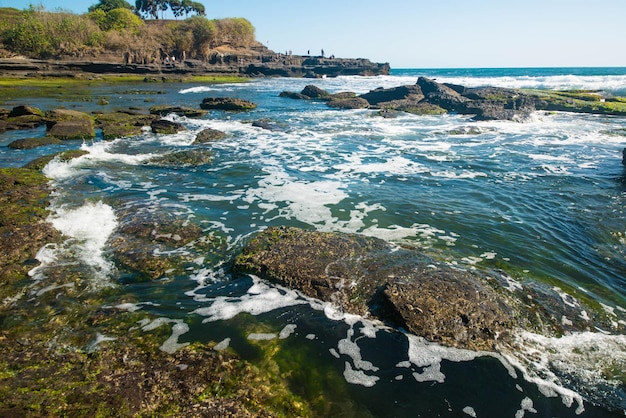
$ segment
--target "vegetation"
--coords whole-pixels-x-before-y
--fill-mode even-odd
[[[0,56],[23,55],[32,58],[44,59],[70,57],[96,57],[102,53],[126,58],[129,62],[144,63],[157,62],[167,56],[207,59],[211,56],[213,49],[223,46],[234,48],[247,48],[257,44],[254,27],[248,20],[241,18],[215,19],[211,20],[204,17],[204,5],[187,0],[137,0],[135,8],[124,0],[102,0],[89,8],[89,13],[79,15],[62,11],[49,13],[41,7],[30,7],[22,11],[10,8],[0,8]],[[184,20],[158,20],[158,13],[170,9],[176,17],[197,14]],[[142,20],[141,16],[155,18],[150,20]]]

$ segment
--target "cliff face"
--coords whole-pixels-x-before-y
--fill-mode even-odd
[[[21,58],[10,58],[0,59],[0,73],[4,76],[74,76],[78,74],[134,74],[150,76],[169,75],[213,75],[222,74],[255,77],[271,76],[290,77],[308,77],[312,78],[333,77],[344,75],[388,75],[391,67],[386,63],[374,63],[367,59],[355,59],[312,57],[278,54],[268,51],[261,53],[240,52],[225,53],[216,52],[207,60],[184,59],[150,60],[138,63],[123,56],[103,55],[91,59],[53,60],[41,60]]]

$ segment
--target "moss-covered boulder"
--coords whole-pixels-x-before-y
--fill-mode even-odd
[[[150,107],[149,112],[154,115],[162,116],[166,116],[170,114],[174,114],[187,117],[194,118],[203,116],[208,112],[205,110],[195,109],[187,107],[164,105]]]
[[[0,300],[10,296],[10,290],[13,280],[25,278],[28,271],[37,265],[35,257],[39,249],[49,242],[56,242],[60,237],[59,233],[49,224],[44,221],[48,215],[47,209],[50,190],[47,177],[35,170],[15,168],[1,168],[0,173],[0,278]]]
[[[247,111],[254,110],[257,106],[257,104],[247,100],[237,98],[219,97],[213,98],[205,98],[200,105],[201,109],[208,110],[242,111]]]
[[[369,107],[369,103],[364,99],[357,97],[348,98],[344,98],[338,97],[340,98],[333,98],[328,101],[328,106],[333,108],[344,109],[364,109]]]
[[[182,124],[164,119],[154,120],[151,124],[151,129],[153,133],[158,134],[174,134],[186,130],[186,129]]]
[[[7,145],[8,147],[14,149],[33,149],[39,147],[50,145],[60,144],[63,142],[57,138],[49,137],[41,137],[39,138],[25,138],[16,140]]]
[[[203,130],[197,134],[193,144],[202,144],[219,140],[225,138],[227,134],[221,131],[212,128],[208,128]]]
[[[61,162],[65,162],[78,157],[88,154],[90,152],[83,150],[69,150],[67,151],[62,151],[57,153],[44,156],[36,159],[26,164],[23,168],[40,171],[51,161],[55,158],[58,158]]]
[[[90,119],[77,119],[75,120],[64,120],[54,123],[47,133],[50,136],[59,139],[67,140],[78,139],[87,139],[95,137],[95,127],[93,121]]]
[[[172,152],[164,155],[158,156],[148,160],[148,164],[157,166],[177,168],[184,167],[192,167],[204,165],[209,163],[212,161],[213,155],[211,151],[207,149],[191,149],[189,150],[184,150]]]
[[[129,110],[127,111],[119,111],[115,112],[99,113],[95,115],[96,126],[102,130],[104,140],[111,140],[119,138],[141,135],[143,126],[150,126],[155,119],[155,115]]]
[[[12,118],[24,116],[35,116],[43,118],[45,113],[40,109],[36,107],[28,105],[21,105],[13,108],[8,115],[8,118]]]
[[[588,306],[572,297],[541,285],[511,286],[508,276],[495,272],[488,274],[466,271],[439,263],[412,249],[399,249],[379,239],[352,234],[313,232],[295,228],[278,227],[265,230],[249,241],[234,261],[233,271],[251,273],[288,287],[297,289],[309,296],[331,302],[345,311],[361,315],[375,317],[391,325],[445,345],[476,350],[496,350],[498,344],[506,343],[511,330],[524,329],[553,336],[574,331],[587,331],[596,327],[626,333],[626,321],[621,326],[601,309]]]

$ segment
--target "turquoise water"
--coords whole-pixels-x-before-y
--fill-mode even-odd
[[[52,162],[45,170],[57,190],[50,217],[56,227],[74,239],[40,254],[44,264],[33,271],[33,290],[46,288],[46,269],[68,258],[82,267],[95,288],[122,287],[136,298],[132,307],[113,300],[107,303],[120,309],[144,309],[164,318],[173,331],[164,352],[191,341],[220,342],[254,361],[258,341],[245,337],[257,333],[319,367],[328,367],[344,378],[347,389],[341,395],[360,408],[360,416],[554,416],[610,416],[626,409],[624,387],[596,376],[608,356],[619,366],[626,365],[626,340],[620,336],[607,336],[599,330],[562,339],[541,340],[538,336],[520,335],[520,351],[503,357],[440,348],[360,319],[334,312],[330,307],[248,277],[231,277],[227,264],[251,236],[272,225],[289,225],[319,230],[360,233],[419,248],[431,256],[463,268],[500,269],[519,281],[532,280],[587,295],[623,321],[626,310],[626,173],[620,159],[626,143],[624,118],[540,112],[524,123],[506,121],[474,122],[463,115],[376,117],[371,110],[338,111],[318,102],[298,101],[277,97],[282,90],[297,91],[312,83],[331,92],[350,91],[363,93],[375,88],[413,84],[420,75],[467,86],[496,85],[501,87],[600,90],[605,94],[626,94],[626,69],[489,69],[395,70],[388,76],[314,80],[273,78],[227,85],[149,84],[121,87],[93,87],[93,102],[61,103],[54,98],[29,101],[45,110],[63,106],[88,111],[167,104],[198,107],[204,97],[235,96],[256,102],[259,108],[248,113],[213,112],[199,120],[169,116],[189,129],[176,135],[154,135],[147,130],[141,136],[110,141],[75,141],[30,151],[0,148],[0,166],[20,166],[36,157],[69,148],[83,148],[90,153],[69,163]],[[188,257],[187,271],[146,281],[112,259],[110,241],[122,225],[141,218],[202,227],[202,236],[216,246],[197,241],[166,254],[156,245],[153,255]],[[148,163],[151,157],[205,146],[191,145],[197,133],[207,127],[227,132],[227,138],[209,145],[214,160],[205,166],[168,168]],[[43,135],[43,130],[0,134],[1,147],[20,137]],[[268,120],[276,129],[268,130],[252,126],[251,121]],[[102,96],[110,102],[106,107],[94,104]],[[330,399],[338,412],[344,400]]]

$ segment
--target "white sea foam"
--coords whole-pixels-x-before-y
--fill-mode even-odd
[[[189,331],[189,327],[182,319],[173,319],[160,317],[150,321],[149,319],[146,321],[141,323],[141,329],[144,331],[151,331],[169,323],[172,323],[172,333],[168,339],[161,344],[160,350],[170,354],[174,353],[181,348],[182,348],[190,344],[188,343],[179,343],[178,341],[179,337]]]
[[[217,351],[222,351],[229,347],[231,340],[231,338],[226,338],[223,340],[215,345],[213,349]]]
[[[53,213],[48,217],[48,221],[57,229],[71,240],[63,245],[72,246],[82,262],[91,267],[103,277],[108,276],[115,268],[113,264],[103,256],[107,240],[118,224],[114,209],[102,202],[88,202],[84,205],[77,208],[58,207],[53,209]]]

